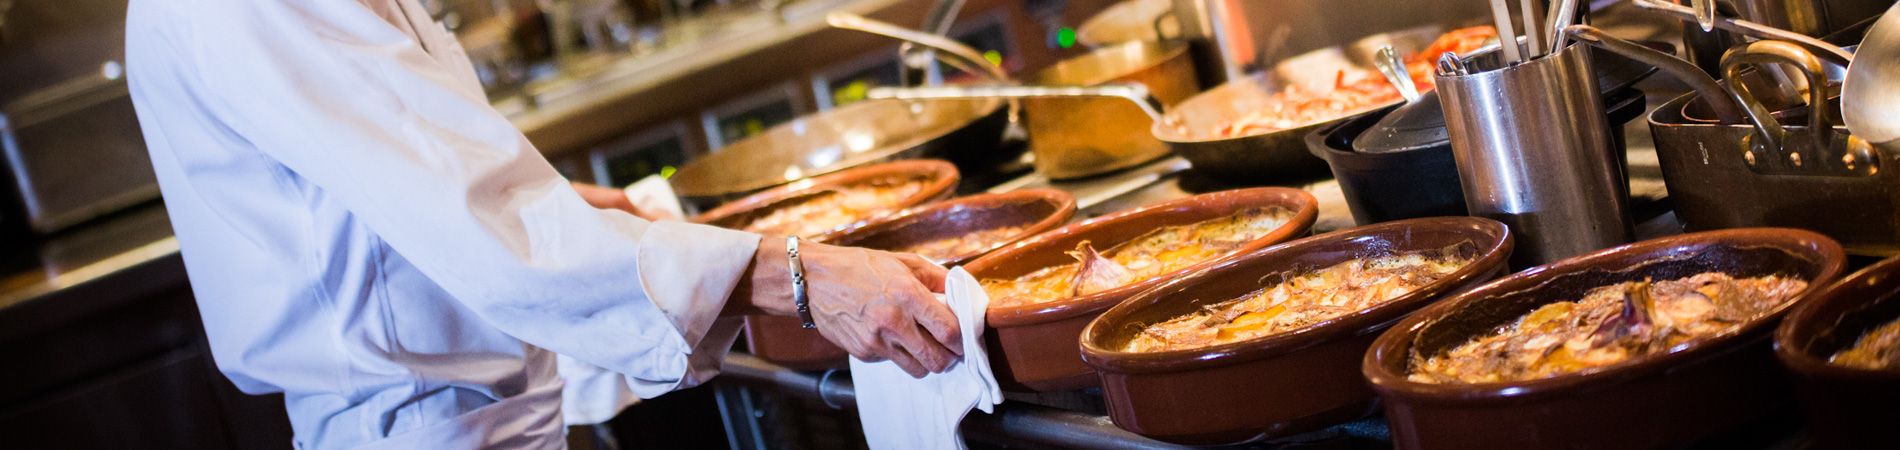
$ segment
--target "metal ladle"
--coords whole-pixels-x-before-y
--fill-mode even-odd
[[[1391,45],[1384,45],[1377,50],[1374,60],[1375,65],[1388,82],[1393,85],[1408,104],[1418,102],[1420,94],[1403,60],[1399,58]]]
[[[995,81],[1008,81],[1008,75],[1000,68],[986,60],[979,52],[972,48],[947,37],[908,29],[895,25],[844,12],[831,12],[826,17],[827,23],[833,27],[869,33],[889,37],[932,49],[954,57],[940,59],[945,62],[965,72],[982,74]]]
[[[1856,51],[1861,57],[1849,65],[1841,96],[1843,119],[1853,134],[1867,141],[1883,151],[1900,152],[1900,55],[1900,12],[1900,3],[1889,9],[1870,29]]]

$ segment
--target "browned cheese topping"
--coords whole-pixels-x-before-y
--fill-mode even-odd
[[[1675,280],[1628,282],[1591,289],[1582,300],[1550,302],[1492,333],[1428,358],[1413,355],[1410,380],[1431,383],[1478,383],[1534,380],[1587,372],[1652,355],[1678,351],[1696,341],[1731,332],[1790,300],[1808,285],[1804,280],[1779,275],[1739,279],[1713,271]]]
[[[897,209],[897,204],[923,190],[929,183],[929,179],[919,178],[889,179],[816,192],[777,206],[770,211],[742,226],[742,230],[770,236],[783,236],[816,237],[841,226],[848,225],[875,215]]]
[[[956,237],[929,241],[899,248],[894,251],[917,254],[938,263],[942,263],[963,255],[986,251],[1006,242],[1022,233],[1026,226],[1007,226],[979,231]]]
[[[1193,349],[1253,339],[1303,328],[1382,304],[1439,280],[1471,262],[1469,258],[1442,255],[1456,255],[1450,250],[1432,255],[1413,253],[1356,259],[1299,275],[1239,298],[1206,306],[1201,310],[1166,321],[1149,325],[1127,343],[1123,352],[1153,352]]]
[[[1285,208],[1251,208],[1231,215],[1186,225],[1163,227],[1099,253],[1086,241],[1069,253],[1077,262],[1044,268],[1014,279],[985,279],[980,282],[992,299],[992,306],[1003,306],[1045,303],[1099,292],[1169,273],[1233,252],[1249,242],[1260,238],[1285,225],[1294,214]]]
[[[1896,320],[1878,327],[1862,336],[1854,345],[1832,356],[1830,363],[1842,366],[1874,370],[1893,370],[1900,369],[1900,320]]]

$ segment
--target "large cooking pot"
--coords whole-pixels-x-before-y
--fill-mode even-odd
[[[705,208],[789,182],[877,162],[922,157],[944,158],[965,168],[993,163],[999,158],[1014,158],[995,151],[1009,120],[1000,100],[950,100],[919,102],[866,100],[807,116],[774,127],[688,163],[669,179],[676,193],[689,203]]]
[[[1085,96],[1081,97],[1045,97],[1023,99],[1024,120],[1029,133],[1029,147],[1035,158],[1037,172],[1054,179],[1069,179],[1101,174],[1138,165],[1168,154],[1169,147],[1147,131],[1155,122],[1140,106],[1115,98]],[[1084,55],[1068,59],[1035,73],[1028,80],[1032,85],[1095,86],[1113,83],[1137,83],[1145,87],[1150,95],[1164,105],[1172,105],[1193,96],[1199,89],[1186,45],[1133,41],[1098,49]]]
[[[994,66],[984,61],[965,45],[943,38],[844,13],[832,13],[827,19],[833,26],[887,36],[944,52],[946,62],[970,70],[981,70],[999,85],[963,87],[941,86],[914,88],[872,88],[868,98],[919,101],[1020,98],[1036,171],[1052,179],[1069,179],[1101,174],[1138,165],[1165,155],[1169,149],[1144,130],[1152,123],[1153,108],[1143,102],[1151,98],[1164,106],[1185,99],[1199,90],[1185,44],[1134,41],[1105,47],[1057,63],[1030,76],[1027,81],[1033,84],[1075,87],[1132,84],[1145,87],[1136,104],[1099,95],[1013,95],[993,90],[1010,88]]]
[[[1848,131],[1836,118],[1835,107],[1804,107],[1792,114],[1772,112],[1755,100],[1758,94],[1746,88],[1729,91],[1711,88],[1678,98],[1652,112],[1650,122],[1663,175],[1679,218],[1689,230],[1703,230],[1755,226],[1781,226],[1815,230],[1840,241],[1853,253],[1879,255],[1900,254],[1900,172],[1900,154],[1876,148]],[[1821,62],[1802,47],[1778,41],[1758,41],[1732,51],[1723,64],[1726,73],[1736,73],[1746,66],[1769,62],[1789,63],[1802,69],[1813,86],[1825,86]],[[1808,105],[1831,105],[1823,89],[1811,89]],[[1781,118],[1806,118],[1805,125],[1782,125]],[[1713,114],[1720,120],[1698,119]]]

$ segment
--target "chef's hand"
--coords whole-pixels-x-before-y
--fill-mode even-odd
[[[808,304],[819,333],[854,356],[867,361],[891,360],[915,378],[946,369],[963,355],[961,332],[953,312],[932,294],[943,290],[946,270],[916,255],[801,242],[800,253],[807,280]],[[770,314],[796,315],[790,296],[790,284],[783,238],[767,237],[762,241],[751,272],[734,299]]]
[[[683,220],[669,211],[648,211],[633,204],[624,191],[585,183],[571,182],[572,187],[588,205],[601,209],[608,209],[624,211],[649,221],[670,220]]]

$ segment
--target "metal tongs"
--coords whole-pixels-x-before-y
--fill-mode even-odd
[[[1813,37],[1750,21],[1716,16],[1713,9],[1714,1],[1706,2],[1706,19],[1710,25],[1703,25],[1703,30],[1720,29],[1762,39],[1770,39],[1786,41],[1800,45],[1827,61],[1845,66],[1853,61],[1854,55],[1839,47]],[[1693,21],[1701,25],[1705,19],[1704,11],[1681,5],[1657,0],[1632,0],[1632,4],[1645,10],[1675,17],[1685,21]]]

